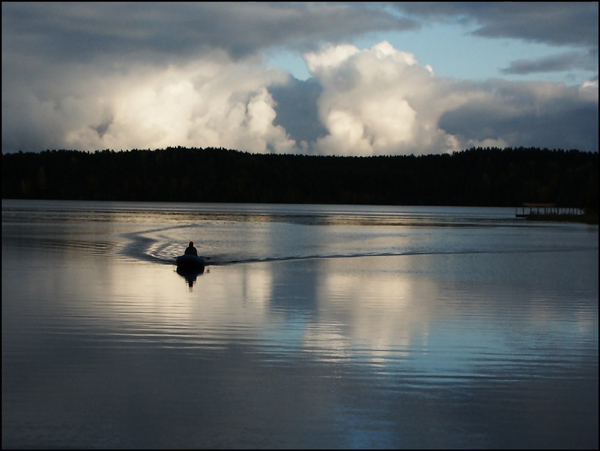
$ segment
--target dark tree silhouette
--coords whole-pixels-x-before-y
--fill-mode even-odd
[[[355,157],[255,154],[220,148],[189,148],[178,147],[155,150],[99,151],[50,150],[39,153],[11,153],[2,155],[2,198],[26,199],[122,200],[135,201],[305,203],[488,206],[517,206],[525,202],[541,202],[598,211],[598,153],[530,148],[474,148],[448,155]]]

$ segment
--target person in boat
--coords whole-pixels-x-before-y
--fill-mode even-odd
[[[194,246],[194,242],[190,241],[188,246],[186,249],[184,254],[187,255],[191,255],[198,256],[197,250]]]

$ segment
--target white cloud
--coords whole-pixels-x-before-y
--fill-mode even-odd
[[[308,53],[305,57],[310,72],[323,85],[323,93],[319,101],[319,112],[321,120],[330,134],[317,140],[316,147],[321,153],[331,153],[351,155],[413,154],[438,153],[458,150],[456,139],[439,128],[437,122],[442,113],[449,108],[457,108],[467,97],[454,96],[444,92],[444,82],[434,75],[431,67],[420,65],[412,54],[396,50],[388,42],[384,41],[368,49],[361,50],[349,45],[329,47],[320,52]]]
[[[265,152],[290,152],[298,151],[282,127],[273,125],[276,114],[274,101],[266,88],[271,85],[282,84],[288,80],[288,74],[274,68],[263,68],[251,61],[234,62],[221,54],[180,67],[173,66],[148,68],[144,66],[110,74],[78,74],[75,78],[70,69],[64,70],[62,84],[72,87],[67,97],[57,96],[57,85],[36,85],[37,94],[9,95],[4,101],[19,107],[21,116],[34,115],[37,119],[32,126],[39,137],[39,150],[47,148],[72,148],[82,150],[148,148],[152,149],[178,145],[192,147],[226,147],[258,153]],[[79,86],[76,81],[80,77],[86,77],[86,86]]]

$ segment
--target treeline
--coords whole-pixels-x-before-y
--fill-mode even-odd
[[[554,203],[560,206],[578,207],[598,211],[598,153],[530,148],[475,148],[448,155],[355,157],[255,154],[219,148],[187,148],[178,147],[156,150],[104,151],[88,152],[65,150],[51,150],[38,153],[11,153],[2,155],[2,198],[97,200],[288,203],[491,206],[517,206],[525,202]]]

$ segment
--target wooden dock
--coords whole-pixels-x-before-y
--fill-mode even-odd
[[[551,203],[524,203],[521,207],[517,207],[515,210],[516,217],[521,218],[543,217],[566,216],[580,216],[584,215],[584,209],[573,207],[559,207]]]

